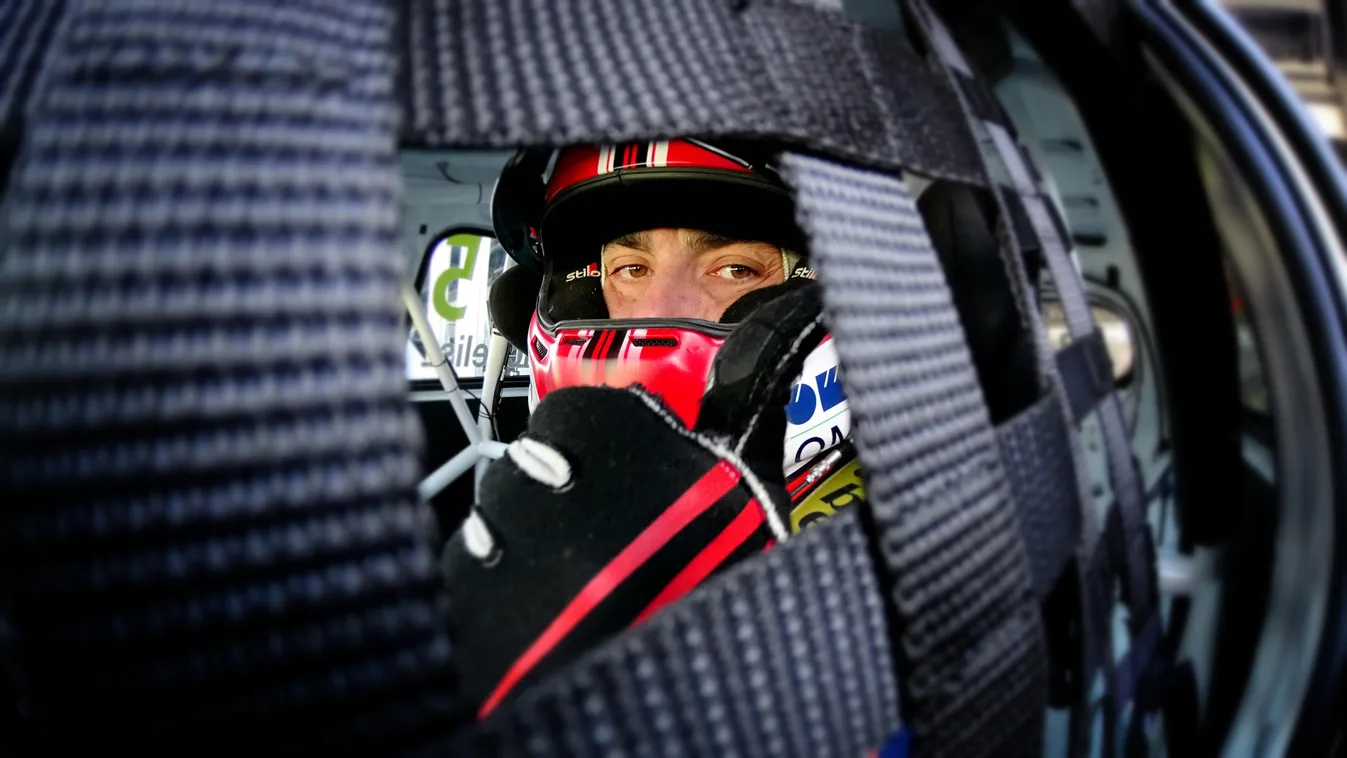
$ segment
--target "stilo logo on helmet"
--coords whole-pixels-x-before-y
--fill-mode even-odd
[[[602,275],[600,271],[600,267],[598,263],[590,263],[585,268],[570,272],[565,277],[564,282],[572,282],[578,279],[589,278],[600,278]]]

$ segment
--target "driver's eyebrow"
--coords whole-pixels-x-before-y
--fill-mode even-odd
[[[604,245],[604,252],[610,246],[617,246],[629,248],[643,252],[650,252],[652,247],[651,240],[651,235],[649,231],[642,231],[638,232],[625,234],[615,238]]]
[[[748,241],[734,237],[693,229],[680,229],[679,234],[679,245],[690,254],[697,255],[734,244]],[[652,252],[653,243],[651,232],[646,230],[638,232],[621,235],[608,242],[604,247],[605,252],[609,246],[623,247],[647,253]]]
[[[699,230],[684,229],[679,231],[679,240],[683,248],[692,254],[696,255],[730,245],[745,241],[727,236]]]

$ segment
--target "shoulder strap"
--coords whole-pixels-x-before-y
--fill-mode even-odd
[[[705,0],[556,2],[552,0],[426,2],[407,3],[401,33],[404,142],[436,146],[513,147],[522,144],[631,141],[672,135],[757,136],[786,140],[815,151],[878,168],[908,168],[939,177],[981,184],[975,146],[964,131],[958,100],[897,32],[870,29],[848,21],[842,13],[802,0]]]
[[[395,250],[399,178],[394,158],[391,15],[384,3],[355,0],[332,4],[35,1],[3,4],[0,33],[0,75],[20,74],[27,96],[6,113],[19,144],[0,215],[0,513],[0,691],[15,696],[0,708],[22,714],[38,755],[131,744],[147,752],[392,752],[461,722],[453,707],[449,640],[436,607],[440,591],[427,510],[415,498],[421,430],[407,403],[398,287],[402,258]]]
[[[51,37],[63,16],[63,3],[58,0],[14,0],[0,7],[0,61],[4,64],[0,71],[0,192],[6,185],[10,166],[16,155],[30,97],[43,68],[43,62],[51,47]]]
[[[1041,629],[1025,551],[991,424],[943,272],[905,184],[899,179],[792,154],[784,161],[785,172],[797,189],[797,207],[824,285],[825,305],[845,374],[859,455],[868,474],[867,495],[897,623],[900,676],[906,720],[913,726],[917,754],[982,755],[1037,754],[1046,695]]]

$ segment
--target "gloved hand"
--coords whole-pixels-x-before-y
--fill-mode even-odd
[[[780,462],[789,388],[807,354],[824,336],[818,287],[793,288],[759,307],[736,328],[718,353],[696,425],[691,430],[644,388],[575,387],[552,392],[537,406],[527,430],[487,472],[481,486],[481,501],[447,545],[443,564],[449,584],[451,631],[457,646],[464,701],[478,703],[483,716],[508,696],[693,589],[714,573],[787,537],[789,508]]]

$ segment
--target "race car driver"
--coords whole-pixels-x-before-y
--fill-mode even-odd
[[[753,146],[687,139],[611,146],[580,146],[561,151],[543,182],[551,151],[522,152],[506,166],[492,203],[498,238],[523,264],[498,291],[517,285],[517,296],[492,299],[492,320],[529,359],[534,404],[556,388],[587,385],[642,386],[652,391],[689,425],[695,424],[713,360],[725,338],[748,313],[787,290],[814,287],[815,272],[802,252],[807,249],[795,224],[791,194],[764,152]],[[783,468],[789,474],[846,440],[851,429],[834,346],[824,337],[807,359],[788,401]]]
[[[492,211],[499,240],[520,263],[493,287],[491,311],[498,328],[530,359],[532,416],[528,431],[486,475],[480,503],[448,545],[444,566],[457,607],[454,627],[464,648],[463,685],[484,715],[521,686],[654,612],[744,556],[761,550],[864,496],[835,351],[822,323],[821,300],[795,219],[791,194],[765,152],[746,145],[683,139],[519,153],[507,166],[496,188]],[[707,484],[717,471],[730,471],[718,485]]]

